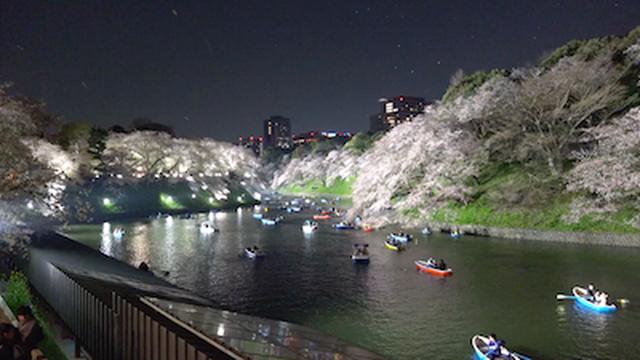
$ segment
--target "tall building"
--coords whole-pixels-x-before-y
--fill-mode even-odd
[[[279,116],[273,116],[264,121],[263,149],[271,146],[282,149],[292,149],[292,137],[290,119]]]
[[[391,99],[381,99],[380,101],[381,109],[379,114],[373,115],[370,118],[370,132],[373,133],[383,130],[387,130],[402,123],[411,121],[417,116],[425,112],[425,98],[399,96]]]

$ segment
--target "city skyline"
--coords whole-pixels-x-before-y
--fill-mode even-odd
[[[555,2],[543,1],[507,2],[419,1],[391,2],[274,2],[240,1],[232,5],[197,1],[126,2],[102,1],[71,5],[60,1],[29,1],[8,0],[0,4],[0,81],[15,83],[10,92],[46,102],[49,111],[60,114],[64,121],[87,121],[107,128],[117,124],[129,127],[133,119],[143,116],[173,127],[178,136],[190,138],[208,137],[233,142],[241,134],[258,133],[264,119],[277,114],[292,119],[292,133],[298,133],[318,128],[356,133],[368,130],[369,116],[379,111],[378,99],[403,95],[435,100],[442,96],[453,73],[460,68],[468,74],[477,71],[533,65],[546,53],[572,40],[625,34],[640,24],[640,7],[633,1],[604,2],[595,0]]]

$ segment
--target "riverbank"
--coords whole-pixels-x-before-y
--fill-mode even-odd
[[[503,227],[473,224],[461,224],[449,222],[429,222],[429,227],[436,232],[443,232],[448,233],[456,229],[463,234],[486,237],[494,237],[521,240],[541,241],[606,246],[640,247],[640,234],[634,233],[619,233],[587,231],[576,231]],[[281,195],[290,196],[300,196],[317,198],[318,197],[325,197],[329,198],[337,196],[347,200],[348,205],[351,201],[351,196],[347,195],[327,194],[318,194],[306,192],[288,192],[284,193],[280,192]],[[415,227],[415,221],[410,221],[411,227]]]
[[[448,233],[456,230],[462,234],[486,237],[495,237],[522,240],[554,242],[593,245],[617,246],[630,247],[640,247],[640,235],[636,234],[606,233],[571,231],[528,229],[523,229],[499,227],[445,223],[433,223],[430,227],[435,231],[439,231]]]
[[[231,209],[240,206],[252,206],[259,203],[246,189],[231,183],[224,183],[223,190],[217,191],[207,187],[201,187],[194,189],[193,184],[187,181],[172,181],[165,179],[135,182],[115,185],[109,182],[109,179],[99,179],[83,186],[68,189],[65,196],[66,200],[64,204],[70,213],[76,214],[76,220],[83,222],[91,221],[96,222],[134,217],[144,217],[159,213],[177,215],[177,214],[201,212],[217,209]]]

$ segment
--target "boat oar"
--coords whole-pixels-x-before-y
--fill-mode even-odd
[[[623,298],[620,299],[612,298],[607,299],[611,302],[617,302],[623,305],[629,304],[631,302],[627,299]],[[576,297],[571,295],[557,294],[556,296],[557,300],[568,300],[575,299]]]
[[[613,302],[617,302],[621,304],[621,305],[625,305],[630,303],[631,302],[627,299],[623,298],[619,299],[615,298],[610,298],[609,301]]]
[[[511,353],[514,354],[520,358],[524,360],[534,360],[530,358],[521,354],[517,353],[513,352],[515,353]]]
[[[563,300],[567,299],[568,300],[572,300],[576,298],[576,297],[571,295],[557,294],[556,296],[557,300]]]

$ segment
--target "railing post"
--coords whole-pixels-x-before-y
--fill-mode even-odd
[[[112,296],[112,314],[113,322],[110,330],[112,335],[112,355],[111,353],[113,359],[124,359],[122,349],[123,346],[121,336],[123,329],[121,325],[122,311],[122,304],[119,297],[115,292],[111,292]]]

